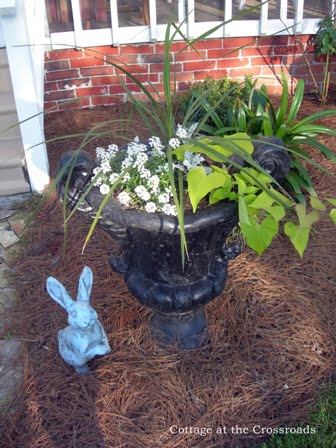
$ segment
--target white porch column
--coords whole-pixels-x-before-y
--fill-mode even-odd
[[[2,18],[3,33],[6,44],[8,58],[15,100],[28,172],[32,191],[36,193],[42,193],[49,181],[49,167],[43,127],[43,102],[42,97],[43,93],[44,41],[44,0],[0,0],[0,14]]]

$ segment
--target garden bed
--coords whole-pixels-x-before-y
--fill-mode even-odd
[[[119,252],[118,245],[98,229],[82,256],[81,251],[89,225],[76,217],[69,226],[66,243],[64,248],[62,208],[56,200],[50,200],[28,233],[26,248],[17,263],[17,284],[22,296],[21,303],[14,312],[15,325],[10,331],[25,341],[25,379],[22,392],[17,398],[17,411],[3,421],[0,447],[38,448],[60,447],[169,448],[251,447],[265,438],[260,428],[285,426],[296,427],[296,423],[304,420],[308,407],[314,400],[321,384],[331,378],[335,370],[336,314],[335,300],[336,240],[335,226],[328,220],[319,223],[302,260],[287,239],[278,238],[261,257],[248,250],[230,264],[228,281],[223,294],[206,307],[209,330],[209,342],[200,349],[181,352],[160,348],[152,339],[147,325],[149,311],[141,307],[130,295],[121,277],[110,270],[108,257]],[[79,276],[84,265],[90,266],[94,274],[92,302],[106,330],[112,349],[112,354],[91,361],[92,374],[80,377],[57,355],[57,331],[67,325],[66,314],[45,292],[45,280],[50,275],[57,277],[74,296]],[[106,106],[91,110],[87,109],[55,113],[46,117],[46,134],[48,139],[69,133],[86,132],[89,125],[120,117],[120,112]],[[76,148],[75,143],[66,140],[50,142],[48,148],[52,171],[63,152]],[[318,181],[318,190],[323,197],[336,197],[336,180],[318,172],[312,174]],[[305,115],[320,110],[319,106],[307,97],[302,108]],[[134,118],[132,124],[133,132],[144,137],[141,124]],[[113,142],[108,136],[104,141],[93,141],[88,150]],[[336,138],[322,137],[328,148],[336,148]],[[325,120],[331,128],[336,128],[336,117]],[[317,154],[318,161],[336,171],[334,167]],[[206,435],[199,435],[197,428],[211,428]]]

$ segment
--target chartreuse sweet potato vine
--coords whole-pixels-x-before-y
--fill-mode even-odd
[[[261,172],[252,167],[243,168],[238,172],[231,172],[226,165],[218,165],[222,155],[226,158],[232,156],[231,146],[232,142],[240,147],[241,153],[245,152],[247,160],[253,152],[253,145],[250,137],[244,133],[236,133],[223,139],[222,144],[213,143],[209,137],[199,139],[197,142],[190,142],[180,146],[174,151],[174,155],[182,161],[184,151],[203,153],[217,164],[210,164],[209,167],[199,166],[191,169],[187,176],[189,198],[195,213],[201,200],[209,195],[209,203],[213,204],[223,200],[237,201],[239,213],[239,225],[248,245],[260,255],[267,249],[275,236],[279,234],[279,224],[284,222],[284,231],[302,258],[307,245],[312,227],[327,211],[332,220],[336,225],[336,208],[328,210],[326,205],[314,195],[309,196],[310,206],[309,212],[305,204],[297,203],[284,192],[279,191],[273,187],[274,179],[266,173]],[[326,202],[336,207],[336,200],[327,197]]]

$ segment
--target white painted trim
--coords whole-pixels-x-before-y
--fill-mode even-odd
[[[149,0],[149,6],[150,26],[149,24],[150,32],[150,38],[151,42],[153,42],[157,41],[157,17],[156,4],[156,0]]]
[[[4,34],[7,46],[7,52],[18,118],[20,122],[21,134],[32,191],[38,193],[43,191],[49,182],[49,167],[41,116],[43,109],[41,103],[41,90],[38,90],[36,82],[42,82],[37,74],[44,63],[43,51],[32,51],[30,44],[36,44],[26,29],[35,30],[38,36],[37,24],[44,31],[44,21],[37,23],[32,21],[35,12],[41,7],[40,0],[32,0],[28,7],[32,9],[32,15],[25,15],[26,9],[25,0],[17,0],[17,15],[3,17],[3,24]]]
[[[117,0],[110,0],[112,28],[89,30],[83,30],[80,20],[79,0],[71,0],[75,6],[74,19],[74,25],[75,31],[71,32],[53,33],[49,36],[52,49],[72,48],[77,46],[84,47],[108,45],[147,43],[153,41],[164,41],[166,25],[156,23],[156,15],[155,0],[149,0],[151,20],[150,25],[120,27],[118,20]],[[280,0],[279,9],[280,19],[268,19],[268,3],[263,4],[260,13],[260,20],[248,20],[244,18],[228,23],[212,34],[210,38],[235,37],[253,37],[261,35],[276,33],[282,35],[291,34],[291,29],[303,34],[312,34],[316,33],[320,19],[303,19],[303,12],[304,0],[294,0],[296,7],[296,19],[286,19],[288,10],[287,5],[287,0]],[[183,21],[184,7],[185,1],[187,6],[186,21],[180,30],[191,39],[199,36],[222,22],[195,22],[195,0],[180,0],[178,8],[179,22]],[[232,0],[225,0],[224,14],[226,22],[232,18]],[[178,34],[176,40],[181,39]],[[289,30],[284,29],[287,25]]]
[[[0,0],[0,16],[15,14],[16,10],[16,0]]]

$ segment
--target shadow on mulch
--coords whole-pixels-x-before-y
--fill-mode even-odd
[[[247,250],[230,265],[228,282],[223,294],[206,307],[209,329],[209,343],[200,349],[184,352],[167,351],[157,346],[151,337],[148,326],[150,311],[139,306],[129,293],[121,277],[110,270],[107,257],[119,250],[115,242],[98,229],[82,256],[81,250],[89,226],[76,217],[68,227],[67,247],[63,248],[62,206],[51,202],[42,212],[27,236],[27,245],[17,265],[17,284],[22,296],[21,304],[14,310],[15,326],[11,331],[25,342],[25,377],[22,392],[17,399],[17,413],[3,419],[0,446],[8,448],[65,448],[70,447],[93,448],[172,448],[251,447],[265,436],[254,434],[253,427],[293,426],[305,418],[308,406],[312,403],[322,381],[328,380],[335,369],[336,311],[335,300],[336,240],[335,227],[327,221],[319,223],[302,261],[286,239],[278,238],[261,258]],[[89,362],[93,372],[85,377],[76,375],[57,355],[57,331],[67,325],[66,314],[45,292],[45,281],[50,274],[62,281],[70,293],[75,296],[79,275],[84,265],[89,265],[94,273],[92,301],[107,332],[112,349],[112,354]],[[52,115],[45,120],[48,137],[87,127],[87,122],[111,115],[111,108],[98,108],[94,111],[85,110]],[[319,174],[319,192],[336,197],[336,181]],[[204,436],[188,433],[172,434],[170,426],[175,433],[177,428],[213,428],[212,434]],[[49,148],[52,165],[65,147],[54,141]],[[233,435],[229,429],[235,425],[249,429],[247,434]],[[227,434],[216,433],[219,427],[226,427]],[[329,147],[335,147],[335,139],[328,138]]]

